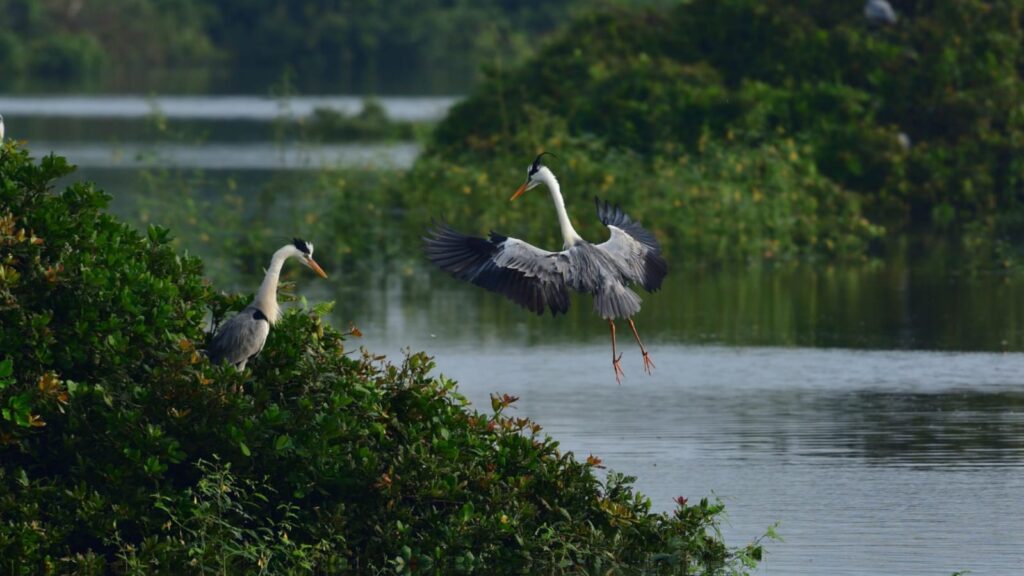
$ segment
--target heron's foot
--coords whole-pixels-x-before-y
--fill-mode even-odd
[[[619,354],[619,356],[613,359],[613,368],[615,372],[617,383],[621,385],[621,378],[625,376],[620,363],[622,354]]]
[[[643,363],[645,372],[649,375],[651,375],[655,366],[648,352],[645,349],[642,353],[643,357]]]

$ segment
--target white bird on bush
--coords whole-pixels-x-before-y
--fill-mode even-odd
[[[266,341],[271,327],[278,319],[280,310],[277,301],[277,289],[281,270],[284,263],[288,258],[295,257],[323,278],[328,276],[313,259],[313,244],[304,240],[295,238],[292,243],[284,246],[275,252],[263,281],[252,303],[221,326],[214,337],[208,349],[208,355],[212,363],[217,364],[227,361],[239,370],[244,370],[246,363],[261,351]]]
[[[592,244],[579,236],[569,220],[557,180],[549,168],[541,163],[542,154],[529,166],[526,180],[512,196],[513,201],[524,192],[544,183],[554,202],[564,241],[564,250],[551,253],[521,240],[492,232],[488,239],[461,234],[444,224],[438,225],[425,240],[426,255],[434,263],[457,278],[504,295],[516,303],[541,315],[548,307],[553,314],[567,312],[570,302],[570,290],[593,294],[595,311],[610,324],[613,366],[618,382],[623,374],[620,364],[621,355],[616,353],[615,320],[626,318],[642,353],[644,370],[649,374],[654,366],[639,336],[632,317],[640,311],[641,299],[628,285],[637,284],[651,292],[658,290],[667,272],[667,264],[661,255],[659,245],[653,234],[632,220],[617,206],[597,202],[598,217],[609,230],[611,239],[599,244]]]
[[[2,143],[4,139],[5,130],[4,126],[3,117],[1,113],[0,115],[0,143]]]
[[[868,0],[865,5],[864,10],[865,17],[871,24],[878,25],[893,25],[897,23],[898,18],[890,3],[886,0]]]

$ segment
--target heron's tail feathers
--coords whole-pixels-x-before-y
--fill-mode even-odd
[[[594,294],[594,306],[597,313],[604,319],[615,319],[632,317],[640,311],[642,301],[639,295],[632,290],[618,283],[608,283],[599,291]]]

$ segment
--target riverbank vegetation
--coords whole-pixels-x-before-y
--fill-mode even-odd
[[[720,503],[679,499],[672,514],[652,514],[650,501],[632,490],[630,478],[616,473],[600,474],[600,458],[568,455],[532,421],[514,416],[515,397],[495,395],[488,414],[471,408],[450,379],[431,376],[431,359],[413,352],[397,364],[354,347],[355,330],[343,334],[321,320],[330,304],[293,307],[273,330],[265,348],[246,373],[210,365],[202,355],[208,313],[217,321],[248,303],[248,294],[218,294],[204,278],[200,259],[171,250],[169,230],[151,226],[144,236],[104,212],[108,197],[93,185],[76,181],[58,193],[53,181],[72,172],[63,158],[50,156],[35,164],[19,146],[8,142],[0,153],[0,457],[0,566],[6,574],[412,572],[443,573],[745,573],[761,556],[760,544],[730,550],[717,534]]]

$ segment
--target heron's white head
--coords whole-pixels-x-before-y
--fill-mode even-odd
[[[549,181],[554,178],[553,173],[545,166],[541,162],[542,156],[547,155],[555,156],[549,152],[541,152],[531,164],[528,168],[526,181],[519,187],[510,200],[515,200],[523,193],[534,188],[543,182]]]
[[[313,252],[314,248],[312,243],[298,238],[294,238],[293,242],[290,246],[295,251],[291,254],[298,258],[303,264],[311,269],[323,278],[327,278],[326,274],[313,258]]]

